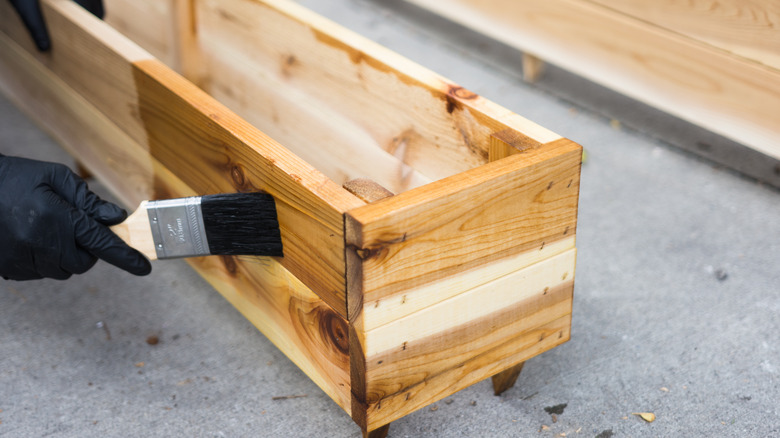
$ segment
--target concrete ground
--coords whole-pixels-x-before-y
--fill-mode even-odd
[[[495,66],[437,33],[377,2],[346,0],[323,2],[307,0],[302,3],[542,125],[583,144],[589,155],[583,167],[578,234],[578,265],[571,341],[528,362],[515,387],[500,397],[493,396],[489,379],[391,424],[390,437],[673,437],[778,437],[780,429],[780,192],[695,158],[543,90],[523,83],[511,69]],[[0,282],[0,437],[202,436],[207,437],[358,437],[361,433],[348,416],[182,261],[156,262],[151,276],[138,279],[101,262],[90,272],[66,281]],[[0,153],[73,163],[49,138],[5,100],[0,100]],[[653,412],[657,419],[650,424],[632,413]],[[105,195],[98,181],[90,185]]]

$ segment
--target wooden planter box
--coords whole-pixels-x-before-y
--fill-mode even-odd
[[[261,189],[276,197],[285,251],[284,258],[210,257],[191,260],[192,265],[356,421],[365,434],[385,432],[392,421],[495,374],[497,391],[510,386],[523,361],[569,340],[575,263],[575,238],[581,157],[581,147],[290,2],[278,0],[106,0],[107,22],[101,22],[69,0],[41,0],[54,44],[51,53],[38,54],[7,2],[0,2],[0,84],[3,91],[54,135],[75,156],[130,207],[143,200]],[[148,48],[172,67],[168,67],[132,40]]]

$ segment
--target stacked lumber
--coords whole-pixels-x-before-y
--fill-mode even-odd
[[[68,0],[41,0],[55,45],[50,54],[37,53],[18,20],[3,20],[0,26],[0,89],[51,132],[56,139],[130,207],[143,200],[227,192],[264,190],[276,198],[285,254],[284,258],[209,257],[192,260],[192,266],[354,419],[366,435],[385,433],[390,422],[492,375],[498,392],[512,385],[523,362],[570,339],[581,147],[291,2],[279,0],[106,0],[107,21],[102,23]],[[0,2],[0,14],[11,17],[10,5]]]

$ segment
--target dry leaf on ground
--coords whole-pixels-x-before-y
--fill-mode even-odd
[[[651,413],[632,413],[632,415],[636,415],[640,417],[644,420],[649,423],[655,421],[656,417],[655,414]]]

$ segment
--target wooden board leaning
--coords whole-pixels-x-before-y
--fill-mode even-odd
[[[676,142],[680,147],[780,188],[780,50],[780,7],[777,2],[766,0],[744,1],[662,0],[557,0],[541,2],[528,0],[456,0],[445,2],[430,0],[404,0],[519,51],[523,53],[523,67],[526,79],[533,82],[539,75],[541,62],[550,63],[683,121],[715,134],[700,141]],[[729,146],[709,144],[712,137],[724,137],[719,142]]]

